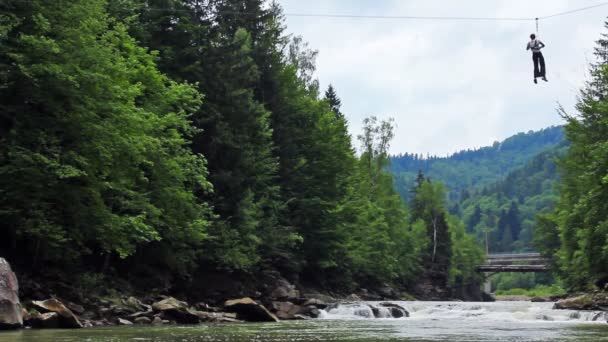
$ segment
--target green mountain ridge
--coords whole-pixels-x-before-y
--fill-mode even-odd
[[[461,197],[464,191],[471,191],[492,184],[505,178],[513,170],[524,165],[530,160],[540,153],[559,145],[565,140],[562,126],[554,126],[538,131],[530,131],[526,133],[519,133],[501,142],[496,142],[491,146],[481,148],[473,150],[464,150],[447,157],[425,157],[421,155],[408,153],[392,156],[390,169],[394,176],[396,189],[406,201],[410,200],[410,190],[415,181],[417,175],[420,170],[429,178],[442,182],[448,188],[450,200],[455,201]]]
[[[551,211],[557,198],[556,184],[559,180],[556,159],[564,155],[569,145],[564,137],[563,127],[557,126],[534,132],[520,133],[501,142],[475,150],[466,150],[444,158],[435,157],[425,158],[410,154],[393,156],[391,167],[394,176],[396,189],[405,200],[409,200],[411,187],[420,171],[432,179],[445,184],[449,192],[450,206],[450,213],[460,218],[466,225],[467,232],[474,234],[481,245],[486,243],[489,252],[529,251],[534,249],[532,244],[536,215]]]

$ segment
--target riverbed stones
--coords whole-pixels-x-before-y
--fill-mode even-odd
[[[5,329],[14,329],[22,327],[23,323],[22,310],[18,295],[18,290],[19,290],[17,278],[15,274],[12,270],[9,263],[4,258],[0,258],[0,330]]]
[[[399,305],[392,303],[386,302],[384,303],[380,303],[379,306],[387,308],[393,318],[398,318],[409,317],[409,313],[406,309]]]
[[[327,308],[328,304],[320,299],[312,298],[307,300],[301,305],[305,307],[309,306],[313,306],[319,309],[323,309]]]
[[[134,319],[134,323],[137,324],[151,324],[152,322],[152,320],[150,318],[146,317],[138,317]]]
[[[119,319],[118,317],[117,322],[118,325],[127,326],[133,325],[133,322],[130,321],[126,319],[120,318]]]
[[[58,314],[59,318],[59,327],[71,329],[76,328],[81,328],[84,326],[82,324],[73,312],[69,309],[61,302],[55,298],[51,298],[44,301],[32,301],[32,305],[42,312],[53,312]]]
[[[161,312],[170,310],[183,309],[187,308],[188,304],[184,301],[180,301],[172,297],[168,297],[168,298],[162,300],[154,303],[152,305],[152,309],[157,312]]]
[[[274,290],[271,293],[271,298],[279,300],[289,300],[296,299],[300,297],[300,293],[295,286],[291,284],[285,279],[278,280]]]
[[[267,309],[267,308],[248,297],[239,299],[229,300],[224,303],[225,310],[229,312],[233,312],[237,314],[238,319],[247,321],[258,322],[279,322],[279,319]]]
[[[38,329],[56,329],[60,328],[60,317],[58,313],[54,312],[47,312],[45,313],[39,313],[31,315],[25,322],[27,326]]]
[[[302,307],[293,303],[289,302],[278,302],[274,301],[276,302],[272,302],[272,308],[276,314],[279,319],[286,320],[291,320],[296,318],[294,317],[302,311]]]

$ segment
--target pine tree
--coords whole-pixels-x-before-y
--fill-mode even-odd
[[[557,254],[559,273],[570,289],[584,289],[594,283],[602,288],[608,281],[608,224],[608,191],[605,186],[608,169],[606,154],[608,143],[608,108],[605,95],[608,88],[608,62],[606,51],[608,43],[604,34],[596,50],[597,63],[592,65],[592,79],[582,91],[577,107],[578,115],[568,115],[562,109],[562,114],[567,121],[566,134],[571,145],[566,157],[561,160],[562,183],[560,189],[560,198],[553,216],[544,216],[539,220],[542,224],[536,240],[544,252],[551,252],[555,250],[554,237],[559,236],[560,244]],[[537,238],[548,237],[544,241]]]
[[[325,93],[325,99],[328,103],[330,107],[331,110],[339,117],[343,117],[343,115],[340,110],[342,103],[335,90],[333,86],[333,85],[330,84],[327,89]]]

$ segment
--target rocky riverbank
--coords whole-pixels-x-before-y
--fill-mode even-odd
[[[19,301],[19,286],[16,275],[5,260],[0,257],[0,329],[16,329],[24,327],[42,329],[62,328],[66,329],[118,325],[145,325],[219,323],[244,322],[276,322],[280,320],[293,320],[317,318],[323,310],[339,302],[369,300],[388,300],[401,299],[402,295],[388,285],[373,291],[363,289],[354,294],[346,296],[334,296],[313,291],[303,291],[279,276],[275,278],[264,294],[256,291],[252,297],[230,298],[226,300],[215,298],[205,301],[189,302],[183,298],[175,297],[164,294],[148,294],[144,296],[127,295],[114,291],[101,291],[111,293],[103,296],[92,293],[84,293],[74,288],[66,288],[61,291],[62,295],[28,279],[27,283],[28,293],[34,298],[23,298]],[[387,311],[396,317],[408,315],[405,310],[387,303],[375,309],[377,314]]]
[[[407,293],[400,292],[387,284],[376,287],[372,290],[360,289],[353,294],[327,293],[295,285],[275,273],[269,276],[261,273],[256,281],[245,281],[241,279],[209,278],[204,287],[188,287],[180,291],[152,290],[143,293],[130,290],[125,286],[123,290],[115,290],[121,286],[86,291],[66,282],[57,282],[57,277],[46,280],[34,280],[24,275],[24,294],[19,302],[19,286],[17,278],[6,261],[0,257],[0,329],[31,328],[80,328],[116,325],[147,325],[249,322],[276,322],[280,320],[297,320],[317,318],[323,310],[335,309],[338,303],[345,304],[367,301],[416,300]],[[373,317],[404,317],[409,314],[405,309],[386,302],[367,308]],[[422,299],[448,300],[448,298],[431,297]]]

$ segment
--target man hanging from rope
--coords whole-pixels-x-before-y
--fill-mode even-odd
[[[534,67],[534,82],[536,85],[538,76],[543,78],[541,79],[547,82],[544,57],[541,52],[541,49],[545,47],[544,43],[538,39],[536,39],[536,34],[531,34],[530,37],[531,41],[527,45],[527,50],[532,50],[532,55]]]

